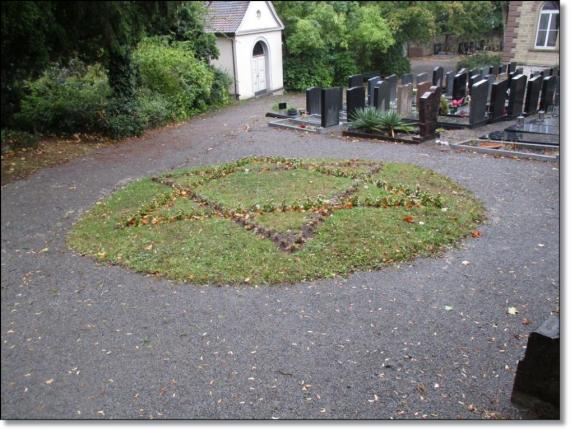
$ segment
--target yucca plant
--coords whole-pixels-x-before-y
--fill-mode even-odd
[[[382,113],[373,107],[356,108],[352,117],[351,127],[356,129],[360,129],[368,131],[377,132],[382,129]]]
[[[390,111],[382,112],[373,107],[366,107],[357,109],[356,110],[352,117],[351,127],[357,129],[361,129],[374,132],[386,131],[391,137],[395,137],[395,133],[396,131],[409,133],[414,131],[414,127],[406,124],[398,114],[394,111]]]
[[[408,133],[414,131],[414,127],[409,125],[404,122],[397,112],[391,110],[386,112],[382,113],[381,118],[381,129],[387,131],[391,137],[395,137],[395,133],[396,131]]]

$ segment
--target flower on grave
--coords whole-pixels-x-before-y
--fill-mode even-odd
[[[453,99],[451,103],[451,104],[453,108],[457,108],[463,105],[464,104],[465,98],[460,98],[462,99]]]

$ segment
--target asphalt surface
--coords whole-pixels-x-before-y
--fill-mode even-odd
[[[269,128],[263,115],[276,100],[270,97],[236,105],[83,157],[2,188],[2,304],[1,393],[2,419],[31,418],[183,418],[346,419],[523,418],[531,416],[509,403],[517,360],[523,357],[528,334],[558,308],[559,291],[559,165],[543,162],[493,158],[475,154],[443,151],[433,144],[409,145],[348,140],[332,136],[306,134]],[[377,272],[356,273],[348,277],[293,285],[212,287],[182,284],[95,262],[69,251],[64,237],[83,211],[130,180],[182,166],[196,166],[232,160],[251,155],[352,158],[409,162],[433,169],[472,190],[485,203],[488,217],[479,239],[470,239],[438,258],[419,259]],[[507,308],[515,306],[518,314],[510,315]]]

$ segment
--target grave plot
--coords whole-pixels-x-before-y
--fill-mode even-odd
[[[527,118],[521,118],[519,123],[513,125],[508,127],[503,131],[490,132],[486,137],[493,140],[507,142],[519,142],[531,144],[558,146],[560,145],[559,116],[545,116],[541,113],[539,116],[531,119]]]
[[[175,171],[133,182],[90,209],[76,224],[68,237],[70,246],[80,253],[141,272],[165,276],[170,279],[204,284],[292,282],[347,274],[355,270],[371,270],[419,255],[432,255],[470,233],[483,218],[483,206],[467,191],[448,179],[433,172],[413,165],[362,160],[306,160],[259,157],[250,157],[230,163]]]
[[[559,148],[550,145],[532,144],[521,142],[508,142],[492,140],[492,139],[481,138],[465,141],[450,145],[453,149],[458,150],[470,151],[517,159],[522,158],[544,161],[559,161]]]

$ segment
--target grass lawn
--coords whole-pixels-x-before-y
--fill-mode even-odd
[[[347,274],[356,270],[374,270],[395,262],[438,253],[473,231],[484,217],[482,204],[469,192],[449,179],[426,169],[407,164],[349,160],[298,160],[250,157],[223,165],[178,170],[156,178],[146,178],[130,184],[96,205],[79,220],[68,237],[69,245],[80,253],[142,272],[157,274],[175,280],[204,284],[293,282]]]

